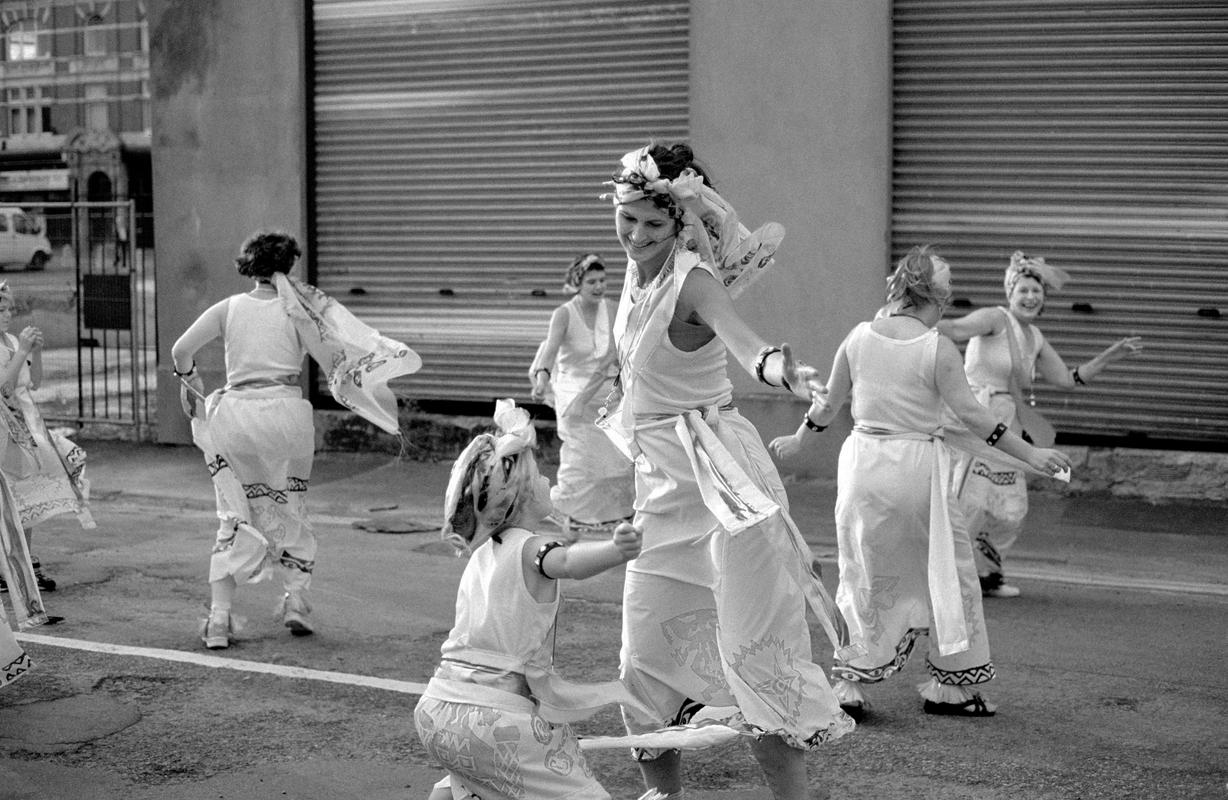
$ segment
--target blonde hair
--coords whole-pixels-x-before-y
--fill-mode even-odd
[[[929,244],[913,247],[906,255],[897,262],[895,270],[887,280],[887,303],[902,308],[945,304],[950,298],[950,290],[937,285],[934,279],[936,262],[947,263],[934,252]]]

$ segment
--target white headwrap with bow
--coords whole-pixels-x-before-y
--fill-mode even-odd
[[[494,534],[515,523],[521,512],[532,499],[532,481],[538,474],[531,453],[536,444],[536,434],[528,413],[509,399],[497,400],[494,416],[497,434],[480,433],[464,450],[453,465],[445,494],[442,538],[457,550],[458,555],[470,553]]]
[[[782,225],[770,221],[752,232],[740,223],[735,210],[693,170],[685,169],[674,181],[662,178],[657,165],[646,146],[622,156],[620,172],[608,183],[615,191],[600,196],[619,205],[653,197],[667,197],[671,213],[682,221],[675,246],[695,253],[706,262],[716,266],[720,279],[733,296],[740,294],[773,263],[773,255],[786,234]]]
[[[1039,281],[1047,293],[1051,291],[1060,291],[1063,286],[1070,278],[1069,273],[1060,268],[1046,264],[1044,257],[1032,257],[1019,250],[1012,254],[1010,263],[1006,270],[1004,278],[1004,288],[1008,299],[1015,285],[1021,278],[1030,277]]]

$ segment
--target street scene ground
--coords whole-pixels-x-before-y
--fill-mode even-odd
[[[319,453],[309,497],[321,546],[313,591],[317,635],[295,640],[272,619],[279,589],[269,583],[241,588],[236,612],[248,619],[233,648],[206,652],[196,635],[209,596],[204,574],[214,526],[210,488],[200,455],[191,448],[87,441],[98,530],[81,531],[71,519],[57,519],[35,531],[35,551],[61,586],[45,597],[49,612],[67,620],[23,635],[37,668],[0,694],[0,798],[7,800],[127,800],[231,798],[422,798],[439,774],[418,744],[411,713],[451,623],[455,586],[463,566],[437,539],[435,529],[448,465],[368,454]],[[1038,494],[1014,563],[1023,597],[985,604],[998,677],[989,690],[1001,709],[992,720],[925,716],[914,687],[926,678],[920,651],[901,674],[870,691],[874,714],[853,733],[809,756],[815,797],[1020,800],[1070,798],[1228,798],[1228,680],[1224,673],[1228,548],[1221,505],[1157,505],[1104,497],[1072,498]],[[578,679],[606,679],[617,675],[621,574],[566,585],[557,655],[563,673]],[[768,797],[746,745],[736,743],[686,756],[688,798]],[[815,481],[789,485],[796,515],[835,590],[834,486]],[[621,749],[592,751],[592,766],[615,799],[639,796],[638,771]],[[618,716],[611,709],[576,726],[583,736],[618,734]],[[816,627],[815,657],[831,663]]]

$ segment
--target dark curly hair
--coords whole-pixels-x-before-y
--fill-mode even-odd
[[[242,244],[240,257],[235,260],[236,267],[240,275],[253,278],[269,278],[276,272],[288,273],[303,253],[294,237],[282,231],[260,231],[253,234]]]

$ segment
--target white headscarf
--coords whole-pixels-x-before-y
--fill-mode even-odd
[[[739,222],[736,211],[692,169],[684,169],[677,179],[662,179],[657,165],[646,146],[622,156],[620,172],[606,184],[614,186],[614,191],[600,196],[619,205],[646,198],[666,197],[672,215],[681,220],[681,227],[674,246],[696,253],[705,261],[715,266],[724,285],[734,297],[752,283],[773,261],[773,256],[785,233],[783,226],[770,222],[751,232]]]

